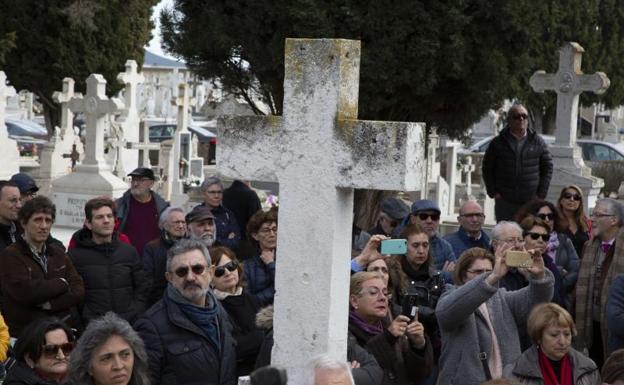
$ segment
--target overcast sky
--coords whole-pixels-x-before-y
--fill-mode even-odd
[[[152,39],[146,47],[148,49],[152,52],[166,57],[172,58],[171,56],[164,53],[160,45],[160,34],[159,15],[162,8],[166,6],[170,6],[173,4],[173,0],[161,0],[159,4],[154,7],[153,10],[152,19],[155,25],[155,27],[151,34],[153,35]]]

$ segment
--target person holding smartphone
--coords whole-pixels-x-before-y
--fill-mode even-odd
[[[430,373],[433,362],[433,352],[431,344],[425,334],[424,326],[415,318],[411,318],[400,313],[399,309],[393,309],[388,299],[388,291],[387,286],[382,276],[373,272],[359,272],[351,276],[350,288],[349,339],[354,341],[374,356],[384,372],[382,384],[398,384],[403,385],[416,384],[425,379]]]

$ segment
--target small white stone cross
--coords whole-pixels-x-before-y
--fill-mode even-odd
[[[577,42],[566,42],[560,50],[558,71],[554,74],[548,74],[542,70],[537,71],[530,77],[530,84],[536,92],[542,92],[549,90],[557,92],[556,135],[555,146],[572,147],[576,144],[577,122],[579,94],[584,91],[589,91],[599,94],[604,93],[611,83],[605,73],[599,72],[586,76],[581,70],[581,64],[583,49]]]
[[[346,361],[349,281],[354,188],[415,191],[421,188],[425,172],[423,126],[412,123],[357,120],[360,52],[360,42],[351,40],[307,39],[286,39],[283,116],[256,117],[252,116],[220,118],[217,153],[217,164],[221,174],[245,180],[279,181],[280,191],[279,228],[277,244],[274,323],[275,339],[272,362],[288,368],[289,383],[304,383],[304,364],[314,355],[325,353]]]
[[[466,194],[469,198],[472,194],[472,173],[475,169],[475,165],[472,162],[472,156],[466,156],[465,158],[465,162],[462,166],[462,170],[465,174],[466,192]]]
[[[177,116],[177,127],[176,131],[179,132],[188,130],[189,119],[189,115],[190,109],[194,106],[196,102],[195,98],[191,96],[191,91],[189,85],[186,83],[180,83],[178,86],[178,96],[172,99],[172,103],[178,107]]]
[[[68,77],[63,79],[63,91],[55,91],[53,94],[53,100],[61,105],[61,137],[63,137],[67,134],[73,134],[73,121],[74,115],[69,106],[69,102],[74,96],[74,87],[75,81],[71,78]]]
[[[126,110],[137,110],[137,92],[139,84],[143,83],[144,79],[143,74],[137,72],[137,64],[135,60],[127,60],[125,64],[125,72],[118,74],[117,79],[126,86],[124,91],[125,107]]]
[[[106,81],[102,75],[98,74],[92,74],[86,80],[87,88],[87,92],[85,96],[74,96],[69,102],[69,107],[73,113],[80,112],[86,114],[86,142],[85,157],[82,163],[85,166],[96,166],[99,170],[110,169],[104,158],[104,132],[106,121],[106,115],[118,112],[124,107],[122,102],[115,98],[108,99],[105,93],[106,85]]]

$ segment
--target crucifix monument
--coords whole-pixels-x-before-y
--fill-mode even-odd
[[[81,227],[84,220],[83,206],[89,199],[99,196],[119,197],[128,187],[124,181],[113,175],[104,158],[104,134],[106,115],[117,113],[124,107],[122,103],[114,98],[110,99],[105,95],[106,81],[102,75],[92,74],[87,79],[87,92],[85,96],[79,95],[69,99],[69,107],[73,113],[82,112],[86,117],[86,133],[85,156],[83,162],[77,166],[74,172],[52,181],[52,198],[58,209],[56,222],[58,226],[71,227]]]
[[[117,80],[126,85],[123,93],[125,106],[117,120],[121,128],[121,137],[119,149],[120,162],[123,169],[123,177],[138,167],[139,161],[139,150],[125,145],[127,143],[138,143],[140,134],[140,120],[138,102],[138,86],[144,82],[144,74],[136,72],[138,67],[136,60],[127,60],[125,64],[125,72],[118,73]]]
[[[599,72],[589,75],[581,72],[581,64],[583,49],[577,42],[566,42],[559,51],[559,64],[558,71],[554,74],[547,74],[544,70],[537,71],[530,77],[530,84],[536,92],[553,91],[557,92],[557,110],[556,115],[555,144],[550,147],[554,165],[554,171],[547,198],[551,202],[557,201],[562,188],[571,184],[577,185],[583,189],[585,197],[585,207],[593,207],[600,189],[604,184],[602,179],[591,176],[591,169],[584,164],[580,149],[576,144],[578,109],[579,96],[581,92],[590,91],[599,94],[604,93],[611,83],[605,73]]]
[[[362,121],[357,119],[360,57],[360,42],[351,40],[307,39],[285,39],[284,116],[253,116],[223,117],[219,119],[219,145],[217,149],[217,166],[221,174],[243,180],[278,181],[280,190],[274,328],[275,343],[272,354],[272,363],[287,367],[290,383],[303,383],[304,363],[317,354],[326,353],[346,361],[350,264],[354,188],[415,191],[421,189],[425,172],[423,124],[398,122]]]
[[[7,98],[11,96],[10,88],[6,85],[6,76],[4,71],[0,71],[0,152],[2,155],[2,167],[0,167],[0,179],[5,180],[10,179],[12,175],[19,172],[20,155],[17,142],[9,137],[5,121],[5,111],[7,100]]]

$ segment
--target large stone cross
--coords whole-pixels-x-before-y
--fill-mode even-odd
[[[559,64],[558,71],[554,74],[547,74],[544,70],[537,71],[530,77],[530,84],[536,92],[543,92],[547,90],[555,91],[557,95],[556,132],[556,139],[555,146],[572,147],[576,144],[578,105],[580,92],[589,91],[599,94],[604,93],[610,84],[608,77],[602,71],[589,75],[583,74],[581,67],[582,54],[584,50],[577,42],[566,42],[559,51]]]
[[[258,117],[254,116],[219,118],[217,161],[219,171],[228,176],[245,180],[278,181],[280,190],[280,197],[274,329],[275,344],[271,361],[289,369],[289,383],[303,383],[303,364],[316,354],[325,353],[346,360],[351,242],[354,188],[386,190],[420,190],[425,172],[423,128],[420,124],[397,122],[357,121],[360,53],[360,41],[347,40],[286,39],[283,116]]]
[[[180,83],[178,86],[178,96],[172,99],[172,104],[176,105],[178,109],[177,114],[177,131],[188,131],[189,118],[189,114],[190,110],[196,103],[196,99],[191,96],[191,91],[189,85],[186,83]]]
[[[138,85],[144,82],[144,78],[143,74],[137,72],[138,63],[134,60],[127,60],[125,64],[125,72],[118,74],[117,78],[121,83],[125,84],[124,96],[125,102],[125,109],[129,111],[136,110],[137,108],[137,95]]]
[[[68,77],[63,79],[63,87],[62,91],[55,91],[53,94],[53,100],[61,105],[61,137],[63,137],[67,134],[73,134],[73,121],[74,115],[69,106],[69,102],[74,96],[74,87],[75,81],[71,78]]]
[[[104,158],[104,132],[106,121],[106,116],[120,111],[123,107],[123,103],[114,97],[110,99],[105,95],[106,81],[102,75],[98,74],[92,74],[86,79],[87,87],[87,94],[83,97],[82,95],[73,97],[69,102],[69,107],[72,112],[81,112],[85,114],[86,118],[86,142],[85,157],[81,166],[90,167],[99,170],[110,169]]]

